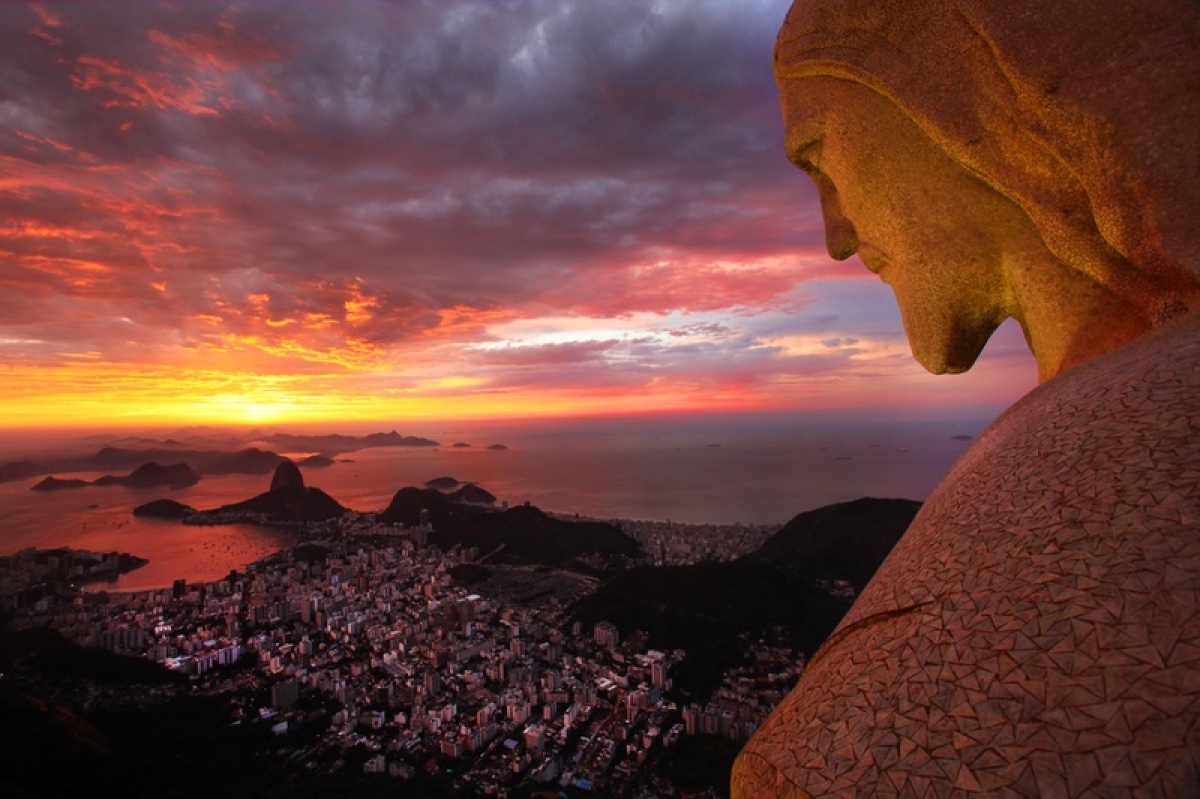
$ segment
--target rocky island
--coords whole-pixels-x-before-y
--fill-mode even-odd
[[[181,519],[197,512],[194,508],[170,499],[160,499],[135,507],[132,512],[134,516],[167,519]]]
[[[41,492],[45,492],[69,489],[82,488],[91,485],[89,481],[78,479],[63,479],[48,475],[42,480],[32,486],[29,490]]]
[[[296,462],[298,466],[309,468],[325,468],[334,465],[335,461],[331,458],[325,455],[319,454],[315,454],[302,459]]]

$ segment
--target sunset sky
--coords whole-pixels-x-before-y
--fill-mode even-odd
[[[839,264],[826,257],[815,191],[784,157],[770,49],[789,0],[667,0],[663,2],[201,3],[4,3],[0,18],[0,426],[113,424],[445,419],[615,413],[853,408],[928,413],[1008,404],[1035,385],[1036,370],[1016,326],[1008,322],[968,376],[929,377],[912,361],[890,290],[855,259]]]

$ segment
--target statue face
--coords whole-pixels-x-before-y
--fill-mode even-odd
[[[829,254],[838,261],[857,253],[864,264],[893,288],[915,358],[932,373],[963,372],[973,364],[991,334],[1005,318],[1018,313],[1007,277],[1006,262],[1023,256],[1022,249],[1041,245],[1033,225],[1019,208],[955,162],[921,131],[917,124],[890,101],[861,84],[829,77],[809,77],[785,80],[781,86],[785,127],[785,145],[789,159],[812,177],[820,193]]]

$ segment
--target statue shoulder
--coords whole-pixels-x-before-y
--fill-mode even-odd
[[[857,794],[873,787],[889,794],[909,776],[925,779],[931,759],[960,787],[1008,788],[1021,795],[1078,793],[1069,773],[1033,775],[1027,763],[1108,747],[1123,767],[1098,775],[1098,788],[1117,788],[1133,774],[1154,793],[1196,796],[1196,774],[1179,776],[1161,763],[1193,756],[1184,735],[1150,756],[1130,743],[1193,723],[1200,690],[1192,678],[1200,645],[1200,542],[1200,447],[1200,325],[1189,319],[1070,370],[1028,394],[981,435],[938,487],[830,640],[812,657],[800,682],[745,748],[734,771],[734,796],[795,795]],[[1128,720],[1124,737],[1064,750],[1062,731],[1092,729],[1103,712]],[[1114,688],[1111,679],[1134,664],[1139,678]]]
[[[957,589],[950,584],[982,569],[1002,570],[1039,548],[1059,549],[1058,535],[1072,541],[1115,519],[1125,519],[1132,535],[1162,527],[1174,508],[1192,513],[1200,509],[1200,314],[1188,318],[1083,364],[1037,387],[994,421],[965,452],[928,499],[917,518],[843,624],[923,602]],[[998,558],[995,553],[1013,548],[1012,558]]]

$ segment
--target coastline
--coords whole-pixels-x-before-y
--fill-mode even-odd
[[[753,551],[782,526],[741,523],[729,524],[700,524],[662,520],[595,517],[560,511],[548,511],[547,515],[566,522],[602,522],[616,526],[640,544],[647,562],[656,565],[680,565],[701,560],[729,561]],[[175,581],[182,580],[190,585],[216,582],[225,576],[196,578],[188,574],[178,574],[154,584],[122,586],[119,579],[147,566],[151,559],[114,550],[103,554],[119,558],[117,564],[100,571],[75,577],[69,582],[86,593],[110,592],[127,593],[151,592],[170,589]],[[292,523],[257,521],[252,525],[292,539],[269,552],[229,568],[240,571],[258,566],[297,546],[340,535],[323,522],[321,529],[305,530]],[[68,547],[28,548],[0,558],[1,564],[28,550],[38,553],[69,552],[84,555],[101,554],[90,550]],[[226,524],[212,523],[201,525],[209,529],[248,524],[245,520]]]

